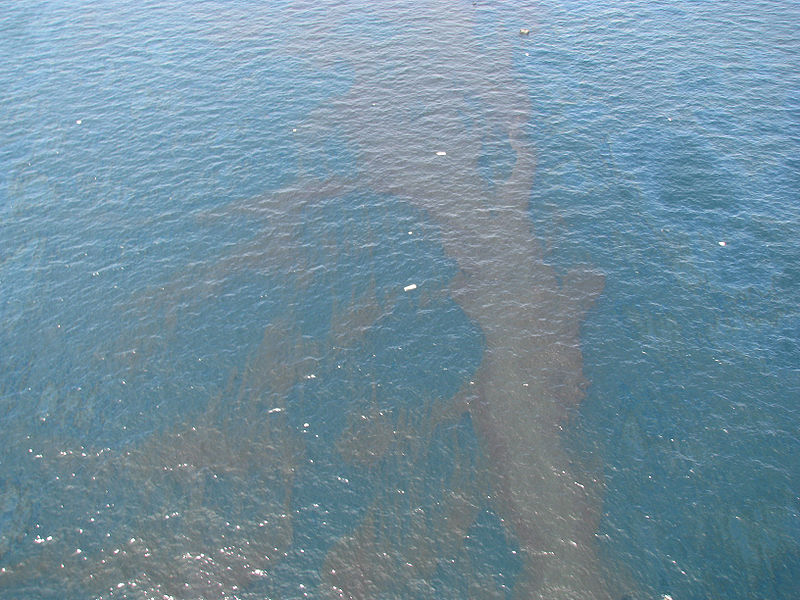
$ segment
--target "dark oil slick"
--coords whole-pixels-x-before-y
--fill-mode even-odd
[[[0,296],[0,598],[216,598],[485,599],[669,597],[789,597],[798,544],[797,507],[791,497],[791,407],[784,422],[768,421],[745,397],[769,404],[769,367],[754,375],[732,365],[763,357],[744,333],[730,333],[751,355],[727,362],[728,387],[705,374],[713,333],[682,341],[695,318],[722,331],[733,313],[776,338],[775,364],[790,391],[796,313],[782,295],[794,285],[790,259],[775,260],[771,292],[753,290],[761,273],[707,258],[692,236],[716,237],[732,198],[741,199],[734,167],[744,160],[751,178],[766,168],[782,186],[787,175],[769,160],[724,151],[710,103],[674,136],[660,127],[682,113],[656,99],[672,84],[696,91],[722,75],[712,67],[631,81],[637,49],[603,46],[636,27],[616,9],[597,14],[584,3],[304,3],[123,3],[31,4],[0,17],[0,79],[6,115],[1,126]],[[759,493],[730,478],[720,460],[718,431],[755,439],[722,403],[698,415],[678,389],[677,379],[700,398],[718,388],[733,407],[756,415],[776,444],[749,444],[724,456],[750,474],[749,455],[771,468]],[[727,493],[724,511],[696,499],[695,470],[706,478],[702,488]],[[797,228],[784,197],[774,190],[774,227]],[[736,309],[726,286],[770,317]],[[652,35],[647,9],[636,3],[642,35]],[[728,317],[690,311],[705,301]],[[658,92],[642,100],[631,90],[652,86]],[[647,312],[649,294],[663,312]],[[673,64],[654,50],[657,65]]]

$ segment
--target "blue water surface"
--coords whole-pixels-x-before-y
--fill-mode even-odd
[[[607,490],[601,531],[613,551],[656,591],[676,598],[753,597],[795,598],[800,567],[798,515],[800,361],[797,266],[798,262],[798,147],[796,7],[766,3],[616,3],[600,8],[587,3],[549,3],[548,26],[539,30],[540,44],[517,60],[531,90],[535,115],[530,127],[541,157],[530,212],[551,247],[551,260],[562,268],[587,261],[606,272],[606,289],[583,328],[585,371],[591,383],[574,437],[604,456]]]
[[[443,225],[404,198],[368,189],[362,179],[361,147],[335,127],[308,145],[295,134],[310,113],[345,96],[357,77],[349,61],[298,51],[302,44],[346,44],[365,49],[399,35],[427,35],[423,25],[398,20],[411,9],[392,2],[375,10],[359,5],[309,39],[307,22],[324,22],[326,8],[294,3],[18,2],[0,15],[0,598],[324,598],[331,585],[362,585],[363,598],[511,598],[523,567],[518,539],[493,501],[484,440],[458,399],[484,359],[485,336],[450,295],[460,267],[445,251]],[[577,463],[594,465],[605,483],[597,531],[602,561],[645,598],[796,598],[800,592],[800,246],[800,9],[792,2],[543,1],[536,6],[536,22],[519,22],[523,3],[461,3],[455,6],[488,53],[497,39],[512,40],[511,69],[531,102],[524,129],[538,160],[528,213],[547,260],[561,277],[578,265],[603,272],[606,286],[581,327],[584,374],[591,384],[565,430],[564,442]],[[516,159],[507,123],[492,123],[475,158],[475,170],[491,191],[510,178]],[[467,129],[492,108],[474,104],[474,113],[454,116]],[[396,107],[398,114],[420,112],[417,105]]]

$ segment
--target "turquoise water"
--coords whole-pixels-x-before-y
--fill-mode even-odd
[[[424,3],[257,3],[27,2],[0,11],[0,598],[796,598],[800,579],[800,248],[800,10],[793,2],[671,2]]]

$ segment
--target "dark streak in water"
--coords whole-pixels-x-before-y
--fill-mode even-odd
[[[600,485],[590,477],[579,477],[562,445],[561,431],[583,392],[578,328],[585,311],[602,288],[602,277],[585,269],[561,281],[544,261],[527,212],[536,159],[523,131],[529,116],[528,101],[511,68],[511,43],[523,43],[513,31],[476,36],[474,22],[448,7],[413,4],[399,11],[404,27],[381,39],[340,36],[349,15],[342,6],[307,15],[312,38],[292,40],[285,51],[327,65],[345,61],[355,74],[349,92],[324,103],[296,127],[299,145],[313,149],[320,139],[341,139],[359,158],[353,176],[317,172],[319,165],[304,162],[305,176],[283,190],[198,216],[199,223],[243,214],[263,225],[258,237],[189,268],[166,285],[152,287],[119,308],[122,314],[153,313],[152,324],[132,334],[137,345],[170,377],[170,347],[182,333],[182,317],[220,295],[229,274],[265,271],[294,285],[282,322],[265,325],[261,341],[218,394],[203,394],[180,425],[165,425],[118,449],[72,447],[67,440],[31,439],[41,458],[31,466],[56,489],[45,507],[57,516],[59,499],[81,492],[99,512],[78,533],[64,531],[0,573],[0,585],[16,588],[56,586],[62,568],[71,573],[69,595],[86,591],[98,598],[163,595],[175,597],[233,597],[249,586],[281,586],[272,564],[321,565],[321,572],[310,577],[321,597],[371,598],[380,594],[437,596],[433,580],[445,557],[468,555],[467,533],[488,513],[521,548],[521,574],[512,585],[515,598],[612,598],[612,589],[594,543]],[[301,297],[350,248],[323,227],[313,250],[330,261],[315,261],[301,238],[310,215],[322,220],[327,201],[366,189],[395,204],[412,203],[437,223],[439,242],[460,270],[450,290],[420,280],[416,307],[422,310],[454,299],[483,333],[487,347],[476,375],[455,398],[424,397],[419,407],[365,393],[354,384],[341,404],[355,412],[330,414],[322,442],[304,441],[304,410],[314,406],[314,369],[358,346],[401,302],[402,281],[390,292],[371,284],[330,305],[323,340],[304,334],[302,327],[319,315],[305,315]],[[330,535],[309,531],[322,539],[320,557],[298,557],[305,549],[296,547],[302,506],[289,510],[304,485],[297,472],[313,460],[315,447],[373,477],[373,497],[351,485],[343,494],[358,495],[356,528],[338,522]],[[487,138],[506,135],[508,179],[490,185],[485,176]],[[434,442],[452,451],[449,475],[434,483],[407,475],[427,472]],[[471,595],[483,598],[507,595],[459,563]],[[128,355],[129,339],[112,355],[134,374],[149,367]],[[116,480],[138,493],[117,503],[104,501]],[[224,479],[240,505],[241,523],[232,503],[215,495],[217,480]],[[474,426],[481,438],[483,453],[463,446]],[[355,378],[361,364],[344,368],[344,379]],[[365,232],[383,244],[378,226]],[[336,37],[335,49],[319,41]],[[61,480],[77,476],[77,486]],[[106,528],[110,539],[97,539]]]
[[[545,262],[527,212],[536,159],[523,131],[528,119],[528,100],[510,68],[511,43],[522,43],[513,36],[492,38],[485,46],[472,35],[472,22],[443,8],[413,6],[412,26],[374,45],[348,45],[336,58],[352,62],[356,80],[349,93],[321,107],[303,126],[301,139],[309,145],[325,129],[335,126],[361,151],[362,177],[374,189],[398,195],[422,207],[440,225],[445,249],[459,264],[460,276],[451,294],[485,333],[487,349],[473,386],[465,391],[470,411],[485,442],[493,474],[497,508],[507,519],[524,549],[524,578],[515,585],[516,598],[610,598],[612,586],[596,553],[595,534],[602,486],[595,477],[581,477],[562,447],[561,433],[569,414],[585,393],[578,329],[584,314],[603,286],[603,276],[590,270],[573,271],[562,282]],[[505,131],[516,158],[508,180],[490,188],[480,175],[479,161],[485,137],[499,128]]]

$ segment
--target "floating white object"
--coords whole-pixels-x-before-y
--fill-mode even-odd
[[[718,244],[723,247],[726,246],[726,242],[724,241],[719,241]]]
[[[415,290],[416,288],[417,290],[417,285],[415,284],[410,284],[408,285],[407,285],[403,288],[406,292]]]
[[[530,31],[530,30],[525,28],[521,28],[520,30],[520,34],[523,35],[529,35]]]
[[[78,119],[77,121],[76,119],[76,124],[79,125],[83,124],[82,123],[82,120]]]
[[[446,156],[446,152],[444,151],[437,151],[436,154],[438,156]]]

